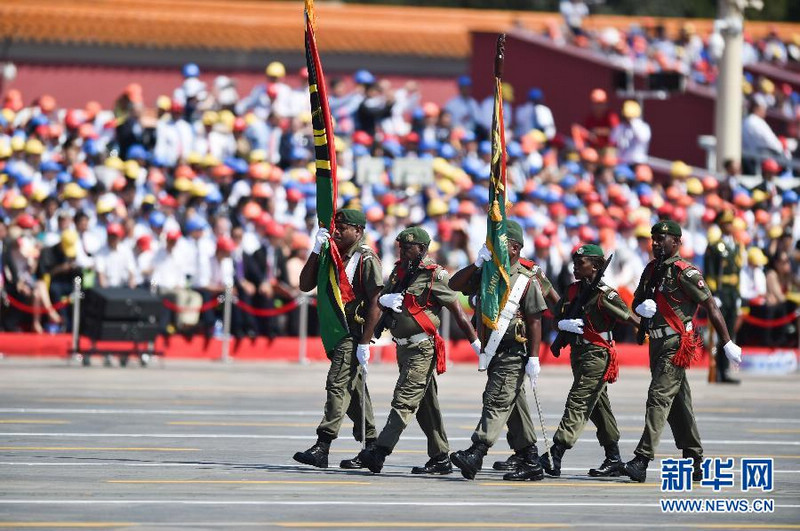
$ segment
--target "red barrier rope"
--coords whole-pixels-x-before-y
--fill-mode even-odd
[[[796,320],[800,315],[800,311],[796,311],[776,319],[766,319],[760,318],[747,314],[742,314],[742,319],[749,324],[762,328],[776,328],[788,325]]]
[[[18,310],[31,315],[41,315],[49,313],[51,311],[43,307],[38,308],[26,304],[14,298],[10,294],[6,293],[6,297],[9,303],[9,305]],[[63,299],[53,304],[51,308],[55,311],[62,309],[71,303],[70,297],[66,297]]]
[[[243,311],[249,314],[259,317],[271,317],[287,313],[292,311],[298,307],[298,302],[294,300],[279,308],[256,308],[238,299],[235,304]]]
[[[162,299],[162,302],[165,307],[170,310],[177,313],[184,312],[204,312],[213,309],[221,303],[216,297],[211,300],[205,303],[198,307],[182,307],[177,305],[173,303],[167,299]]]

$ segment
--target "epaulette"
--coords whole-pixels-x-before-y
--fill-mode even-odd
[[[536,264],[533,260],[523,258],[519,258],[518,260],[520,264],[524,267],[528,269],[533,269],[533,267],[537,265]]]

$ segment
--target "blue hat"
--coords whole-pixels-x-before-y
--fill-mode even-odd
[[[614,169],[614,175],[627,181],[631,181],[635,179],[635,172],[628,165],[624,164],[619,164]]]
[[[147,160],[148,154],[144,146],[137,144],[133,144],[128,148],[127,155],[127,159],[133,159],[140,160],[138,159]]]
[[[457,155],[457,151],[453,146],[449,144],[444,143],[439,146],[439,156],[445,159],[454,159]]]
[[[148,219],[150,225],[154,227],[160,228],[164,226],[166,220],[166,216],[162,212],[158,211],[153,211],[150,215]]]
[[[486,181],[490,179],[491,175],[491,169],[489,165],[485,163],[479,170],[475,176],[475,180],[480,181]]]
[[[477,138],[475,133],[471,130],[466,130],[463,135],[461,142],[464,143],[472,142],[476,141]]]
[[[531,197],[534,199],[543,201],[546,200],[547,196],[547,190],[545,187],[539,186],[532,192]]]
[[[465,158],[462,164],[462,169],[469,175],[475,177],[483,169],[484,163],[478,159],[472,158]]]
[[[99,154],[100,150],[98,144],[96,140],[91,138],[89,138],[84,141],[83,150],[87,155],[91,156],[95,156]]]
[[[546,190],[545,201],[549,204],[553,204],[559,202],[561,198],[560,194],[556,190],[548,189]]]
[[[305,207],[307,212],[317,211],[316,210],[316,198],[314,197],[306,197],[304,201]]]
[[[249,166],[247,162],[243,159],[234,157],[229,157],[224,159],[223,163],[230,168],[237,174],[246,174],[249,170]]]
[[[40,164],[39,171],[42,172],[58,172],[62,170],[62,168],[60,164],[54,161],[50,160],[51,161],[45,161]]]
[[[520,158],[524,157],[524,153],[520,144],[515,141],[510,141],[506,146],[507,153],[508,157],[513,158]]]
[[[198,77],[200,74],[200,70],[198,66],[194,63],[186,63],[182,68],[182,74],[185,78],[194,77]]]
[[[47,125],[49,122],[47,116],[40,114],[31,118],[29,125],[34,128],[43,125]]]
[[[488,189],[481,186],[474,186],[468,193],[469,198],[474,202],[479,205],[484,206],[488,204],[489,200],[489,193]]]
[[[580,226],[580,222],[576,216],[572,215],[565,217],[564,223],[565,227],[569,229],[572,229],[577,228]]]
[[[568,189],[574,187],[577,183],[577,177],[571,174],[566,174],[561,181],[560,184],[563,189]]]
[[[70,173],[65,171],[62,171],[57,174],[56,178],[56,182],[59,184],[64,184],[68,183],[72,181],[72,177]]]
[[[573,195],[568,195],[564,197],[564,204],[567,209],[574,210],[578,209],[582,206],[582,202],[577,196]]]
[[[782,195],[782,199],[784,204],[794,204],[798,203],[798,194],[796,191],[789,189],[791,190],[785,190]]]
[[[466,75],[461,75],[460,77],[459,75],[457,82],[459,87],[467,87],[472,86],[472,81],[470,76]]]
[[[412,110],[411,117],[413,121],[418,121],[423,119],[425,115],[424,111],[421,107],[417,107]]]
[[[541,89],[539,88],[531,88],[528,93],[528,99],[532,101],[541,101],[543,98],[543,93]]]
[[[479,150],[478,150],[481,155],[490,154],[491,154],[492,148],[491,142],[487,140],[486,140],[479,142]]]
[[[223,198],[221,193],[216,187],[212,187],[209,191],[205,198],[205,201],[210,204],[218,204],[222,203]]]
[[[77,179],[76,181],[79,186],[84,189],[87,190],[91,189],[93,185],[92,184],[89,180],[85,179]]]
[[[185,227],[187,233],[206,229],[206,222],[201,217],[197,216],[193,216],[193,217],[187,220]]]
[[[433,141],[433,142],[429,141],[421,140],[419,144],[419,152],[430,151],[438,151],[439,146],[437,142]]]
[[[401,157],[403,153],[403,149],[400,143],[396,140],[386,140],[383,144],[383,149],[394,158]]]
[[[310,152],[304,147],[296,146],[291,150],[290,157],[291,161],[303,160],[308,160],[311,156]],[[245,169],[245,174],[247,171]]]
[[[579,163],[575,161],[569,161],[564,164],[564,168],[566,169],[568,173],[575,174],[580,174],[582,170],[581,171],[581,167]]]
[[[357,158],[370,155],[370,151],[368,147],[361,144],[354,144],[351,149],[352,149],[354,158]],[[298,149],[303,149],[302,147]]]
[[[354,81],[359,84],[363,84],[368,85],[375,83],[376,80],[373,74],[366,70],[362,69],[355,72],[354,77]]]

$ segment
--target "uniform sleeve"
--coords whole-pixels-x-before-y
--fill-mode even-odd
[[[477,294],[480,289],[481,283],[481,270],[477,270],[470,278],[464,289],[460,291],[465,295],[469,296]]]
[[[682,271],[679,275],[678,280],[683,291],[696,303],[702,303],[712,296],[708,286],[699,270],[694,267],[690,267]]]
[[[626,321],[631,315],[631,310],[621,298],[616,290],[611,289],[607,293],[603,293],[600,301],[600,305],[603,311],[611,315],[615,319],[619,321]]]
[[[383,289],[384,283],[382,275],[380,262],[376,256],[367,253],[362,260],[363,273],[362,278],[364,289],[368,296],[372,296]]]
[[[541,289],[542,295],[545,296],[553,289],[552,284],[548,278],[544,274],[543,270],[538,265],[534,267],[534,271],[535,279],[538,283]]]
[[[394,284],[395,276],[398,269],[395,267],[389,277],[388,282],[384,285],[383,285],[379,294],[384,295],[390,293],[392,288]]]
[[[547,306],[538,283],[535,278],[531,278],[529,282],[526,294],[521,304],[523,311],[526,316],[531,316],[546,310]]]
[[[634,308],[645,300],[645,296],[646,284],[650,276],[653,266],[651,265],[647,265],[641,277],[638,285],[634,293],[634,297],[632,305]]]
[[[449,288],[448,284],[450,278],[448,273],[444,268],[438,267],[433,274],[433,282],[431,290],[431,295],[438,304],[442,306],[447,306],[457,301],[458,299],[456,292]]]

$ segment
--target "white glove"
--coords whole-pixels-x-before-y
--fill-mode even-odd
[[[366,368],[370,358],[370,344],[357,344],[356,356],[359,363],[362,367]]]
[[[654,316],[657,310],[656,302],[652,299],[646,299],[635,308],[635,312],[639,315],[645,318],[650,318]]]
[[[584,324],[582,319],[563,319],[558,322],[558,329],[564,331],[573,333],[581,335],[584,333],[583,328]]]
[[[720,298],[716,296],[713,297],[714,301],[717,307],[720,308],[722,307],[722,302]]]
[[[737,366],[741,363],[742,357],[742,349],[732,341],[730,341],[724,345],[723,349],[725,354],[727,358]]]
[[[540,363],[538,357],[530,357],[526,365],[525,370],[526,374],[530,379],[532,388],[536,387],[537,380],[540,373]]]
[[[477,268],[481,268],[484,262],[490,261],[492,259],[492,255],[485,243],[478,253],[477,258],[474,264]]]
[[[476,355],[476,356],[480,357],[482,346],[479,339],[477,339],[471,343],[471,346]]]
[[[322,245],[330,239],[330,234],[328,230],[324,228],[320,228],[317,233],[315,237],[314,246],[311,253],[319,254],[321,250]]]
[[[402,313],[403,293],[390,293],[381,296],[378,301],[380,305],[386,308],[392,309],[395,313]]]

